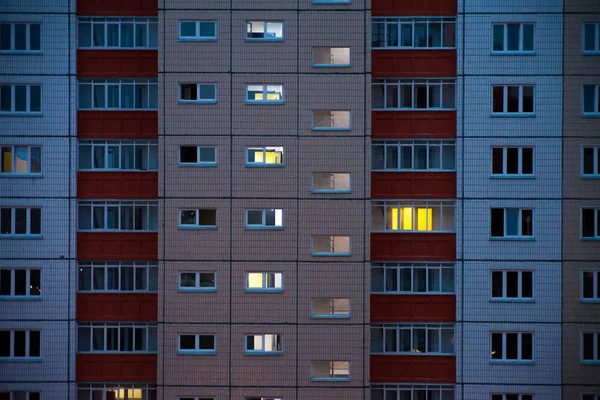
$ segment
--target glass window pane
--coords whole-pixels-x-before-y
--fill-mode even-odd
[[[595,86],[591,85],[587,85],[583,86],[583,109],[585,113],[591,113],[595,112]]]
[[[500,113],[504,112],[504,87],[500,86],[497,86],[493,87],[493,112],[498,113]]]
[[[26,50],[26,24],[14,24],[14,42],[15,48],[13,49],[20,51]]]
[[[414,45],[416,47],[427,47],[427,24],[425,23],[417,23],[414,27],[414,34],[415,38]]]
[[[22,269],[15,269],[14,272],[14,294],[18,296],[23,296],[27,295],[27,271]]]
[[[520,24],[506,24],[507,32],[507,51],[519,51],[519,38]]]
[[[398,45],[398,24],[394,23],[388,23],[390,24],[386,24],[387,32],[387,41],[386,46],[389,47],[397,47]]]
[[[147,47],[147,25],[144,23],[137,23],[139,24],[135,24],[135,47]]]
[[[534,87],[532,86],[524,86],[522,90],[523,92],[523,107],[522,111],[527,113],[531,113],[534,112]]]
[[[39,24],[30,24],[30,44],[29,49],[33,51],[37,51],[41,49],[41,25]]]
[[[29,87],[30,104],[29,107],[30,107],[29,111],[34,112],[40,112],[41,110],[41,86],[34,85]]]
[[[532,24],[524,24],[523,27],[523,51],[533,51],[534,49],[534,25]]]
[[[96,47],[105,47],[105,35],[104,33],[105,29],[105,25],[102,23],[95,23],[97,24],[93,24],[93,46]]]
[[[128,48],[134,47],[134,28],[133,23],[122,23],[121,26],[121,47]]]
[[[519,233],[519,220],[520,210],[516,209],[506,209],[505,213],[506,215],[506,236],[517,236]]]
[[[11,86],[7,85],[2,85],[4,86],[0,86],[0,111],[7,112],[13,111],[12,110],[12,91]]]
[[[514,113],[520,112],[519,111],[519,87],[517,86],[509,86],[507,90],[508,93],[507,112]]]
[[[158,24],[156,23],[150,23],[149,25],[148,40],[148,47],[151,48],[157,48],[158,46]]]
[[[180,36],[183,37],[195,37],[196,35],[196,23],[194,22],[180,22]]]
[[[596,50],[595,42],[596,42],[595,28],[595,24],[585,24],[584,27],[584,50],[588,51],[592,51]]]
[[[443,44],[444,47],[455,47],[455,23],[444,23],[443,26],[444,43]]]
[[[27,232],[27,209],[25,208],[16,208],[15,211],[15,233],[18,234],[26,234]]]
[[[41,171],[41,147],[31,147],[30,150],[30,172],[33,173],[40,173]]]
[[[442,36],[442,28],[441,23],[430,23],[428,27],[428,46],[431,47],[441,47],[442,45],[441,34]]]
[[[0,24],[0,50],[11,50],[11,24],[7,23],[4,23]]]
[[[212,22],[200,22],[200,37],[205,37],[209,38],[216,37],[216,23]]]
[[[385,291],[391,292],[395,292],[398,291],[398,270],[396,269],[386,268],[385,271]],[[408,283],[409,285],[410,288],[410,279]]]
[[[26,112],[27,110],[27,86],[22,85],[18,85],[14,87],[15,101],[15,110],[13,111],[20,112]]]

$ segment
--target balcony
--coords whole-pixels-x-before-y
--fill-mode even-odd
[[[458,4],[458,0],[405,0],[401,1],[395,0],[378,0],[372,2],[372,16],[453,16],[457,15]]]
[[[372,294],[370,297],[370,314],[372,323],[381,322],[452,322],[456,321],[456,296],[453,294],[436,294],[432,295],[422,294],[415,295],[397,294]]]
[[[405,139],[412,139],[455,138],[457,129],[456,111],[372,111],[372,137],[375,139],[390,139],[394,138]]]
[[[77,321],[156,321],[158,308],[157,301],[158,295],[155,293],[77,293]]]
[[[158,172],[92,172],[82,171],[77,173],[77,196],[81,199],[153,199],[158,198]]]
[[[456,172],[371,172],[371,198],[376,199],[445,199],[456,198]]]
[[[376,261],[456,261],[456,233],[371,233],[371,260]]]
[[[79,110],[77,113],[77,137],[83,139],[157,139],[158,135],[158,111],[95,111]]]
[[[370,379],[371,383],[396,383],[400,382],[423,383],[456,383],[456,356],[396,355],[370,355]]]
[[[76,380],[86,382],[156,382],[157,376],[157,354],[77,354],[76,359]]]
[[[117,261],[152,260],[157,260],[158,256],[158,232],[77,232],[77,257],[79,261],[85,261],[104,260],[109,261],[113,260]]]
[[[95,77],[106,78],[115,78],[120,77],[137,78],[158,77],[158,50],[77,50],[77,76],[81,78],[91,78]]]
[[[372,77],[379,77],[400,76],[405,77],[430,77],[435,76],[452,77],[456,76],[456,68],[457,62],[456,50],[380,50],[374,49],[372,52]]]
[[[84,16],[158,16],[158,0],[77,0],[77,15]]]

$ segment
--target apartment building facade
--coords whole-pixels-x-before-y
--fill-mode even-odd
[[[3,1],[0,5],[0,226],[0,400],[58,399],[374,399],[599,400],[600,391],[600,270],[598,266],[600,143],[596,137],[600,112],[600,6],[595,0],[508,1],[442,0],[401,2],[318,0],[274,1],[110,0]]]

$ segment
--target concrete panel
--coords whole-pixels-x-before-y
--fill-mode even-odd
[[[593,14],[588,12],[581,14],[565,14],[564,17],[564,47],[565,51],[564,68],[565,74],[584,75],[600,75],[600,65],[597,55],[585,55],[582,53],[583,45],[583,23],[588,22],[595,22],[600,20],[600,6],[595,10],[598,14]],[[565,4],[568,9],[574,3],[584,3],[581,1],[572,1],[566,0]]]
[[[581,207],[600,207],[600,201],[596,199],[594,200],[567,200],[563,201],[562,206],[563,219],[564,223],[562,232],[563,234],[563,259],[570,261],[580,260],[593,261],[600,259],[600,241],[593,239],[589,239],[583,240],[581,236],[582,231],[581,212]]]
[[[564,136],[597,137],[597,133],[600,129],[600,118],[583,116],[582,114],[583,110],[582,100],[583,96],[583,85],[597,85],[599,81],[597,76],[569,76],[564,78]]]
[[[593,322],[600,321],[600,304],[589,300],[582,302],[582,271],[590,271],[599,270],[598,262],[592,262],[563,262],[563,278],[562,285],[563,289],[562,293],[563,299],[563,321],[568,322],[576,323],[579,322]]]
[[[582,355],[581,350],[581,331],[596,332],[600,331],[600,324],[584,324],[580,323],[570,324],[563,324],[563,384],[592,385],[598,384],[598,377],[600,374],[600,364],[582,364],[581,359]]]

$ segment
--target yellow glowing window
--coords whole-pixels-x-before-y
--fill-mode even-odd
[[[277,102],[281,102],[283,99],[283,86],[279,85],[247,85],[247,101],[263,101],[268,102],[272,101]]]
[[[261,273],[248,273],[248,278],[247,276],[248,282],[248,288],[262,288],[263,286],[263,274]]]
[[[129,400],[142,399],[142,389],[117,389],[113,390],[108,390],[107,393],[108,397],[106,398],[111,398],[117,400]]]
[[[2,150],[2,171],[0,172],[4,172],[8,173],[12,172],[12,149],[7,147],[3,147]]]
[[[399,216],[398,208],[390,208],[391,216],[391,230],[406,230],[429,231],[433,230],[432,215],[432,209],[424,208],[418,208],[414,209],[411,207],[404,207],[400,209],[400,219]],[[414,218],[413,211],[416,216],[416,229],[413,228],[413,220]]]
[[[278,147],[274,148],[248,149],[248,163],[267,164],[283,164],[283,147]]]

